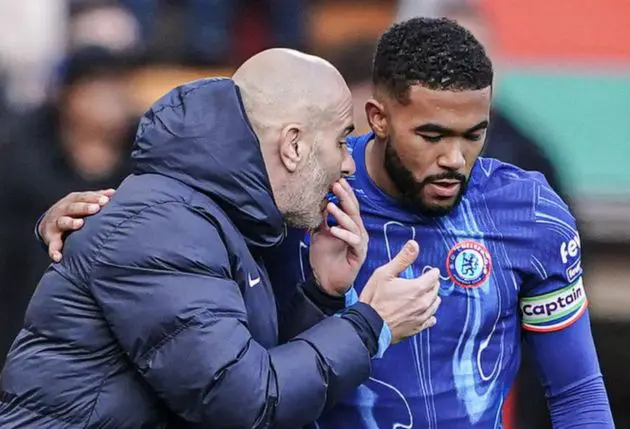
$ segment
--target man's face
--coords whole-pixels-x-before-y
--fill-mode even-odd
[[[327,115],[329,120],[323,122],[317,131],[313,133],[313,141],[310,145],[311,149],[306,159],[299,168],[290,188],[290,209],[285,215],[288,224],[295,227],[306,228],[315,228],[321,224],[327,203],[326,195],[330,190],[333,184],[343,176],[354,173],[355,167],[354,162],[348,151],[345,141],[346,137],[353,131],[352,112],[353,114],[351,98],[349,92]]]
[[[410,87],[408,102],[402,103],[390,97],[384,97],[381,114],[383,127],[377,134],[386,143],[384,168],[398,189],[404,202],[421,213],[432,216],[441,216],[449,213],[459,202],[465,192],[472,168],[484,145],[490,112],[491,87],[480,90],[452,92],[427,89],[418,85]]]
[[[127,89],[123,79],[117,76],[106,76],[78,82],[67,90],[63,109],[70,120],[76,125],[90,130],[97,135],[105,135],[126,133],[131,115],[129,110],[130,102]]]

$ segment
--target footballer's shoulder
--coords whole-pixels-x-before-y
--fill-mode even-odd
[[[521,189],[520,194],[525,190],[530,190],[543,189],[545,193],[554,192],[542,173],[535,171],[528,171],[509,163],[503,162],[493,158],[479,157],[473,170],[471,184],[473,186],[484,192],[490,192],[494,190],[511,190]]]
[[[535,217],[547,214],[557,214],[564,218],[572,218],[572,215],[566,203],[552,188],[542,173],[535,171],[526,171],[514,165],[490,158],[480,157],[477,161],[470,182],[470,187],[483,195],[486,200],[491,200],[503,206],[518,209],[528,206]]]

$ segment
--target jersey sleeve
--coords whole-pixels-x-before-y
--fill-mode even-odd
[[[534,218],[531,252],[529,259],[529,275],[521,290],[520,297],[520,306],[522,326],[525,330],[536,332],[551,332],[561,330],[575,323],[586,311],[588,303],[582,277],[581,254],[581,242],[575,220],[568,207],[550,187],[541,185],[537,191]]]
[[[577,427],[576,422],[582,427],[609,429],[614,426],[590,328],[587,299],[582,276],[581,257],[581,242],[574,218],[566,205],[547,185],[541,184],[536,196],[532,250],[529,258],[530,276],[521,289],[520,304],[524,341],[530,345],[539,376],[546,393],[552,422],[554,429],[567,429]]]

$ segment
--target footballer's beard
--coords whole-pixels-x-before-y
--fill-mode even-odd
[[[309,158],[302,169],[295,177],[285,190],[283,197],[287,203],[288,208],[284,214],[285,220],[290,227],[314,229],[322,224],[324,214],[327,203],[326,196],[334,183],[340,176],[339,170],[334,174],[327,172],[320,161],[316,151],[311,151]]]
[[[387,140],[385,149],[384,166],[389,176],[400,193],[400,198],[403,204],[416,213],[432,217],[444,216],[450,213],[460,202],[467,189],[468,179],[460,173],[452,171],[448,171],[440,175],[430,176],[419,182],[415,178],[411,171],[407,169],[391,144],[391,140]],[[423,196],[425,187],[435,181],[446,179],[460,180],[461,183],[459,191],[452,203],[448,204],[433,204],[427,201]]]

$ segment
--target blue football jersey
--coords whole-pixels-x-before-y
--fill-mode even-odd
[[[406,428],[441,429],[500,428],[502,424],[502,406],[519,367],[522,329],[538,332],[561,330],[575,322],[587,309],[587,301],[582,281],[581,246],[574,219],[565,204],[548,185],[542,174],[526,171],[493,159],[479,158],[474,166],[466,193],[460,204],[448,216],[432,218],[411,212],[379,189],[368,176],[365,164],[365,148],[373,134],[348,139],[357,166],[356,174],[348,179],[360,201],[362,217],[370,238],[367,259],[353,286],[359,294],[373,271],[396,255],[407,240],[416,240],[420,248],[419,258],[401,275],[408,278],[417,277],[434,266],[440,270],[440,295],[443,301],[437,312],[437,325],[389,348],[381,359],[374,359],[371,379],[321,417],[316,426],[322,429],[401,429]],[[304,276],[308,275],[308,236],[290,246],[299,246],[302,259],[297,270]]]

